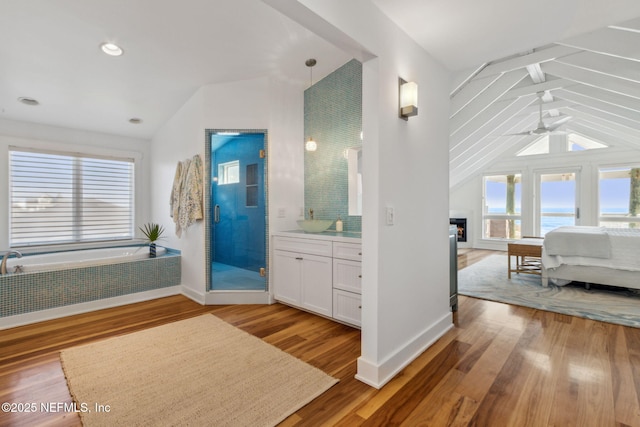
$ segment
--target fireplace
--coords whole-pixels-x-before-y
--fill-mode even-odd
[[[457,228],[457,242],[467,242],[467,218],[450,218],[450,225],[455,225]]]

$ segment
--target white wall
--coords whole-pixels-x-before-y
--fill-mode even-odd
[[[554,171],[565,168],[578,169],[580,173],[579,185],[579,198],[581,206],[581,225],[598,225],[598,171],[600,167],[630,165],[637,165],[640,160],[638,152],[624,149],[611,148],[596,150],[504,158],[491,165],[484,173],[493,174],[521,173],[523,178],[522,187],[522,235],[533,235],[533,212],[535,208],[535,186],[534,177],[535,173],[549,170]],[[452,189],[450,197],[451,210],[466,210],[473,211],[473,216],[470,223],[472,246],[478,248],[500,250],[507,250],[506,241],[482,239],[482,175],[477,175],[464,182]]]
[[[8,146],[26,147],[69,152],[79,152],[91,154],[132,157],[136,159],[136,179],[135,194],[136,222],[140,224],[147,221],[149,202],[149,194],[147,190],[149,183],[149,144],[148,140],[50,126],[25,122],[0,119],[0,164],[4,173],[0,173],[0,198],[3,202],[2,206],[8,206]],[[9,222],[8,209],[0,209],[0,253],[8,249],[8,226]]]
[[[197,222],[183,232],[179,240],[175,233],[175,225],[170,215],[170,198],[177,162],[200,154],[204,161],[203,89],[199,89],[181,108],[156,134],[152,140],[151,163],[151,177],[149,191],[151,195],[151,221],[164,225],[166,238],[161,242],[162,245],[182,251],[182,284],[187,292],[203,295],[205,287],[204,236],[204,229],[202,221]]]
[[[291,228],[295,225],[296,213],[303,204],[303,107],[302,88],[294,87],[282,82],[262,78],[221,84],[213,84],[200,88],[184,106],[163,126],[153,139],[151,186],[153,219],[163,224],[169,231],[167,246],[182,250],[182,284],[186,294],[197,301],[205,304],[208,287],[206,280],[206,241],[204,221],[200,221],[183,231],[180,239],[174,233],[175,227],[169,215],[169,201],[174,174],[177,162],[198,154],[205,160],[205,129],[264,129],[268,131],[268,181],[270,226],[272,231]],[[285,208],[285,218],[277,218],[279,208]]]
[[[304,88],[293,86],[284,81],[272,80],[270,85],[269,100],[270,104],[268,165],[269,169],[269,222],[270,232],[290,230],[298,228],[296,220],[301,219],[300,215],[304,206]],[[284,210],[284,216],[280,215]]]
[[[363,256],[362,353],[358,363],[358,378],[376,387],[380,387],[452,326],[451,314],[448,306],[449,278],[448,261],[448,103],[449,73],[403,33],[369,1],[303,0],[305,11],[295,2],[274,2],[285,14],[288,10],[282,3],[292,5],[289,16],[336,43],[346,39],[343,48],[358,57],[358,51],[367,52],[363,64]],[[419,88],[419,115],[406,122],[398,118],[398,77],[418,82]],[[394,207],[395,225],[385,225],[385,207]],[[309,10],[316,14],[316,20],[309,16]],[[358,43],[362,49],[353,48]]]

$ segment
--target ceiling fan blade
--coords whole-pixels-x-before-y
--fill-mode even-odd
[[[543,116],[542,106],[543,102],[542,97],[544,94],[544,92],[538,92],[537,95],[538,99],[539,115],[539,119],[537,128],[532,130],[526,131],[510,134],[502,135],[505,136],[525,136],[536,135],[541,134],[546,132],[546,128],[542,120]]]
[[[538,99],[539,118],[538,125],[535,129],[516,133],[500,135],[504,137],[515,136],[529,136],[551,134],[565,134],[568,132],[558,131],[556,130],[573,118],[567,115],[562,115],[554,122],[549,125],[545,125],[543,119],[543,98],[544,92],[537,93]]]
[[[565,124],[573,118],[570,116],[565,116],[554,122],[548,126],[547,127],[548,130],[552,131],[556,129]]]
[[[525,136],[532,135],[533,133],[533,131],[523,131],[525,132],[514,133],[501,135],[499,135],[504,137],[513,136]]]

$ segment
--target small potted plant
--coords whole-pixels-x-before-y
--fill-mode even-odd
[[[146,238],[150,248],[150,257],[156,257],[156,241],[160,240],[164,232],[164,228],[160,224],[154,223],[148,223],[143,226],[139,228]]]

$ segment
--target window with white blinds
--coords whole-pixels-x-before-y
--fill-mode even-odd
[[[134,232],[134,159],[124,159],[97,157],[75,153],[40,152],[12,147],[9,152],[10,174],[10,231],[9,242],[11,247],[35,245],[73,243],[109,240],[132,239]]]

